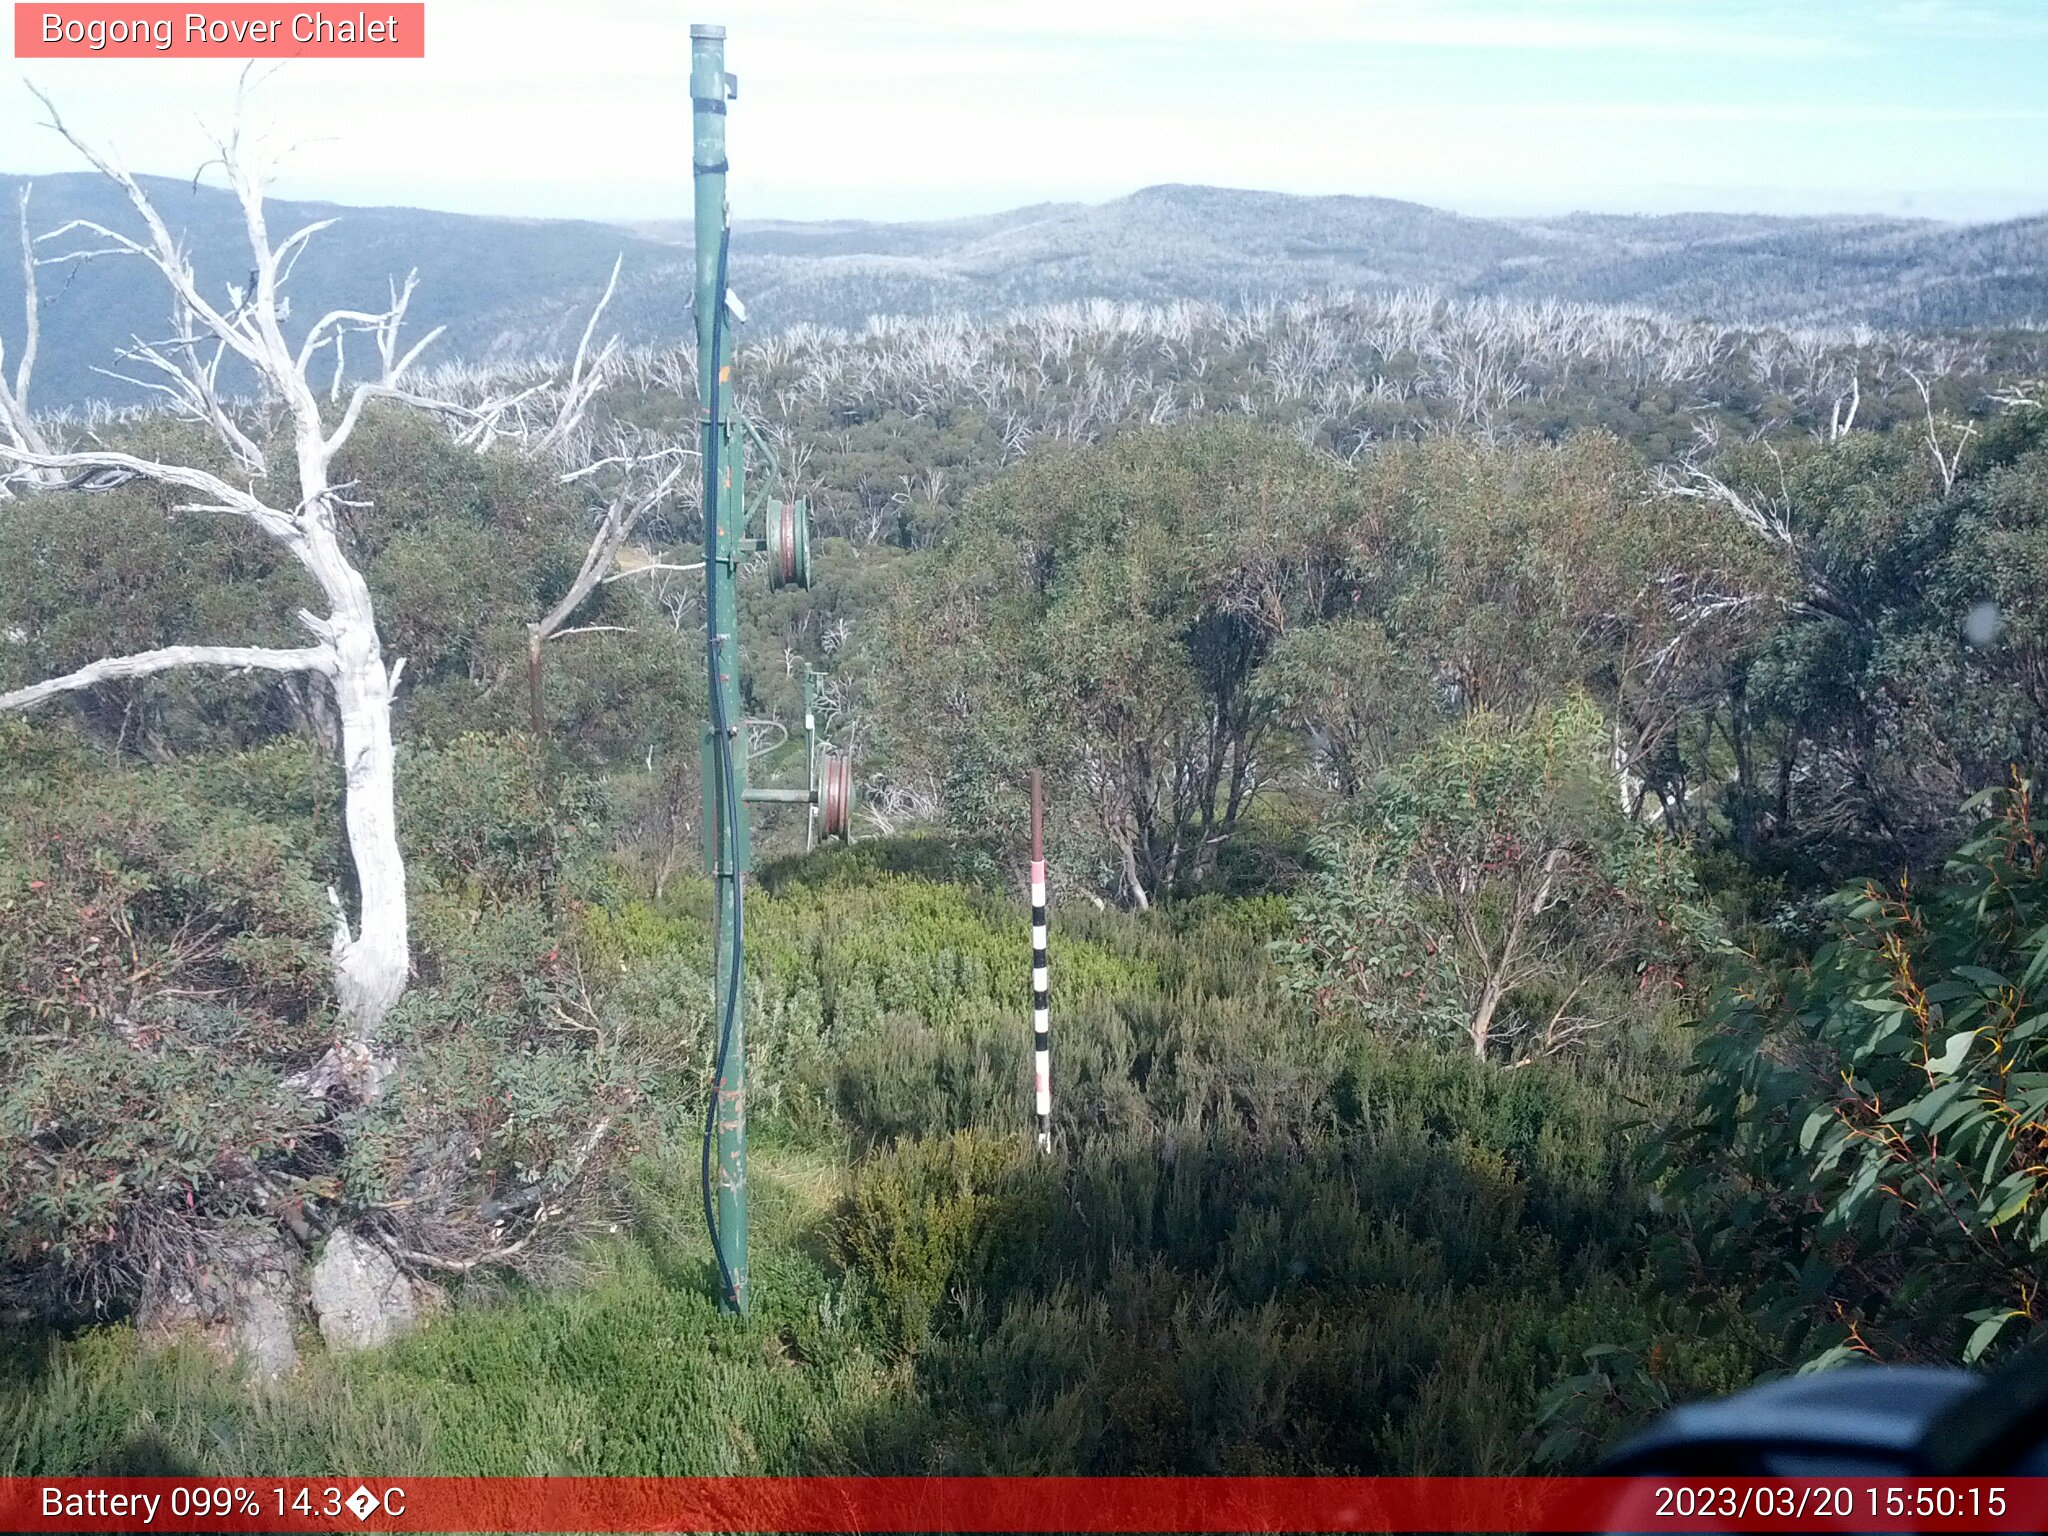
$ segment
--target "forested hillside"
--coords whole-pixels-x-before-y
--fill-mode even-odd
[[[2037,324],[2048,317],[2048,225],[2036,217],[1977,227],[1898,219],[1709,215],[1479,219],[1385,198],[1296,196],[1196,186],[1157,186],[1102,205],[1042,205],[976,218],[920,223],[744,221],[734,227],[731,278],[760,331],[812,324],[858,330],[870,315],[999,317],[1016,308],[1090,300],[1238,303],[1340,291],[1623,305],[1692,318],[1814,326],[1969,328]],[[618,258],[622,275],[611,313],[625,334],[646,345],[671,345],[689,332],[688,224],[652,224],[627,229],[571,220],[481,218],[422,210],[282,201],[272,204],[280,226],[335,219],[334,233],[310,246],[293,279],[300,303],[313,313],[383,293],[387,279],[418,268],[417,325],[448,327],[441,355],[485,364],[572,348],[577,326]],[[130,263],[105,253],[44,282],[47,340],[39,375],[42,399],[51,407],[145,398],[115,353],[161,330],[162,316]],[[148,176],[142,179],[211,293],[247,275],[238,211],[222,190]],[[82,218],[118,222],[124,204],[103,179],[83,172],[36,179],[33,208],[39,232]],[[0,269],[0,314],[19,312],[20,276],[12,262]],[[12,210],[25,178],[0,175],[0,205]],[[46,258],[92,247],[69,236],[41,248]]]
[[[921,225],[741,226],[735,235],[736,267],[775,324],[798,319],[847,324],[850,313],[1000,312],[1004,307],[1100,296],[1123,300],[1283,298],[1326,290],[1426,289],[1457,297],[1559,298],[1642,306],[1681,315],[1793,324],[1972,326],[2037,322],[2048,310],[2042,270],[2048,223],[2038,216],[1977,227],[1878,217],[1772,217],[1724,214],[1483,219],[1387,198],[1301,196],[1211,187],[1153,186],[1103,205],[1026,208],[990,218]],[[687,242],[688,224],[640,227],[640,231]]]
[[[630,308],[564,310],[560,360],[407,370],[396,313],[355,320],[380,382],[328,394],[315,345],[266,351],[263,282],[245,338],[268,397],[74,419],[7,415],[0,569],[0,1471],[775,1472],[1489,1472],[1576,1465],[1657,1407],[1814,1362],[1994,1358],[2033,1332],[2047,1219],[2041,828],[2031,774],[2048,746],[2048,407],[2040,332],[1781,329],[1501,296],[1047,305],[1006,315],[751,332],[736,365],[767,491],[811,499],[817,578],[807,590],[746,573],[740,627],[748,716],[792,720],[806,663],[826,670],[825,733],[854,754],[862,804],[855,847],[804,854],[801,818],[761,816],[748,928],[755,1311],[722,1320],[695,1184],[714,1029],[698,774],[705,702],[694,356],[644,339]],[[1058,1112],[1052,1152],[1031,1145],[1023,782],[1048,780]],[[402,854],[403,961],[371,998],[366,851]],[[801,776],[801,753],[764,724],[747,734],[757,782]],[[376,1294],[364,1329],[322,1296],[340,1254]],[[364,827],[384,760],[395,823]],[[234,647],[174,671],[175,646]]]

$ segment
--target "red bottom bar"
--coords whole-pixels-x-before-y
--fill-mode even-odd
[[[372,1532],[1155,1532],[2048,1531],[2048,1479],[1355,1478],[347,1478],[316,1479],[0,1478],[0,1529],[18,1532]]]

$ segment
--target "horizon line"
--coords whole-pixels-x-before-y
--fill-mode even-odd
[[[1163,181],[1145,183],[1111,195],[1033,198],[975,211],[886,216],[853,213],[759,214],[734,220],[735,229],[748,224],[909,226],[966,223],[1034,211],[1102,208],[1161,191],[1215,192],[1307,202],[1380,202],[1485,222],[1604,218],[1668,219],[1707,215],[1790,221],[1854,219],[1981,228],[2048,218],[2048,191],[2017,211],[1995,216],[1963,216],[1860,205],[1819,206],[1795,209],[1720,201],[1709,192],[1701,203],[1656,208],[1595,203],[1555,203],[1479,211],[1490,199],[1464,205],[1370,191],[1306,192],[1214,182]],[[690,225],[686,211],[664,214],[486,211],[452,208],[426,201],[376,197],[346,198],[340,196],[272,192],[269,201],[526,222],[583,223],[630,229],[654,225]],[[101,180],[101,172],[82,168],[33,172],[0,169],[0,178],[32,182],[77,177]],[[137,177],[225,193],[227,189],[194,177],[138,170]],[[1902,192],[1895,196],[1910,201],[1929,194]],[[2002,194],[1986,191],[1977,200],[1998,199]]]

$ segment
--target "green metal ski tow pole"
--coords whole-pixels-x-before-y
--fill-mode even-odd
[[[744,529],[742,441],[726,408],[733,348],[728,317],[727,273],[729,246],[725,113],[735,85],[724,69],[724,28],[694,24],[691,29],[696,324],[704,494],[708,681],[712,721],[704,739],[704,821],[715,892],[714,1080],[704,1143],[704,1208],[720,1273],[722,1309],[743,1316],[748,1308],[748,1237],[743,996],[744,881],[748,852],[735,587]]]

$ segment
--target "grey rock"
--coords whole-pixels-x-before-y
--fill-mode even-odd
[[[260,1381],[274,1381],[289,1375],[300,1363],[294,1333],[294,1310],[289,1292],[281,1296],[268,1291],[249,1296],[234,1320],[234,1342],[237,1359],[251,1376]]]
[[[299,1361],[295,1332],[301,1256],[278,1232],[231,1230],[220,1232],[188,1255],[188,1261],[164,1267],[147,1282],[136,1319],[140,1331],[157,1338],[195,1335],[224,1358],[233,1358],[253,1377],[268,1383],[292,1373]]]
[[[413,1285],[381,1247],[342,1229],[329,1237],[311,1275],[311,1302],[323,1338],[332,1350],[361,1350],[379,1347],[411,1331],[419,1321],[420,1305]]]

